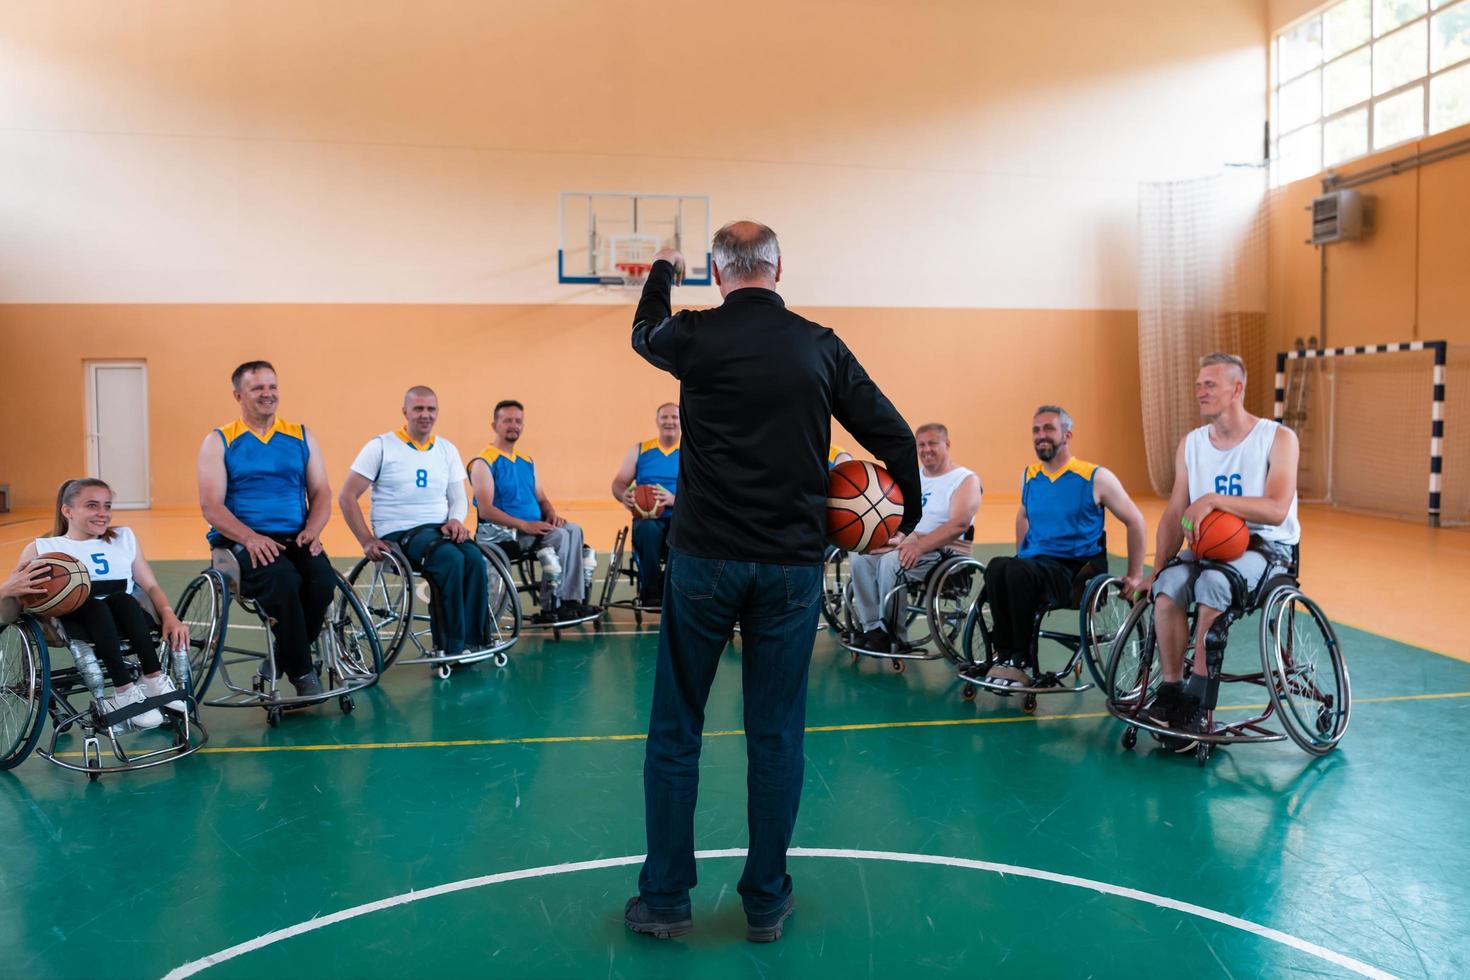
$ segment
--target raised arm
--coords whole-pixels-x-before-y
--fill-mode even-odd
[[[672,285],[682,280],[685,266],[683,258],[677,251],[664,249],[656,253],[635,312],[632,330],[632,346],[636,352],[655,367],[676,375],[671,292]]]
[[[899,530],[903,535],[911,532],[922,516],[922,496],[914,436],[907,422],[873,381],[843,342],[836,340],[839,346],[832,412],[842,426],[881,461],[896,481],[904,499],[904,514]]]
[[[1127,537],[1127,571],[1124,577],[1124,593],[1130,596],[1138,590],[1142,581],[1142,571],[1145,554],[1146,525],[1140,510],[1132,500],[1117,477],[1108,470],[1099,468],[1093,477],[1096,501],[1125,526]]]
[[[224,443],[217,431],[211,431],[204,439],[196,463],[196,471],[202,515],[208,524],[226,538],[244,547],[253,567],[269,565],[282,550],[275,540],[258,534],[238,520],[224,504],[228,479],[224,459]]]

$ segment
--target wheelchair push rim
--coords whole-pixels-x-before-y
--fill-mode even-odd
[[[215,569],[207,569],[196,576],[184,588],[176,609],[176,615],[189,633],[189,687],[196,701],[202,701],[218,667],[225,633],[228,623],[228,587],[223,575]]]
[[[39,625],[32,617],[22,616],[15,624],[0,624],[0,752],[0,770],[8,770],[22,763],[37,746],[45,720],[50,697],[49,678],[49,657]]]
[[[1318,605],[1290,584],[1276,588],[1263,604],[1260,625],[1260,645],[1263,669],[1272,682],[1267,684],[1271,702],[1288,737],[1300,748],[1312,755],[1324,755],[1333,750],[1347,730],[1350,717],[1350,682],[1342,649],[1331,624]]]

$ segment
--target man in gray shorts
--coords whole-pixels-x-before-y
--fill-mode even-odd
[[[1220,571],[1200,567],[1191,548],[1180,551],[1187,534],[1190,545],[1204,516],[1217,509],[1244,519],[1251,534],[1249,550],[1229,564],[1253,589],[1271,566],[1284,566],[1300,538],[1296,489],[1299,446],[1295,434],[1283,425],[1248,414],[1244,406],[1247,367],[1236,354],[1214,353],[1202,358],[1194,391],[1206,424],[1188,433],[1176,453],[1176,476],[1170,500],[1157,528],[1155,566],[1164,566],[1176,552],[1183,563],[1156,572],[1151,580],[1162,683],[1148,713],[1157,724],[1193,732],[1203,731],[1209,675],[1206,642],[1211,627],[1232,602],[1229,579]],[[1192,674],[1187,685],[1183,682],[1184,656],[1189,647],[1188,612],[1191,602],[1198,605]],[[1176,748],[1186,752],[1195,742],[1187,740]]]

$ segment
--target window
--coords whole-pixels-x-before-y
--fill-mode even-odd
[[[1306,177],[1367,153],[1470,123],[1470,0],[1341,0],[1276,35],[1272,52],[1273,180],[1279,184]]]

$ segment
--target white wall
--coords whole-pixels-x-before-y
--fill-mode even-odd
[[[1227,162],[1259,159],[1264,118],[1266,7],[1258,0],[1040,0],[1022,5],[986,0],[755,0],[739,7],[688,5],[671,13],[595,0],[460,2],[456,0],[193,0],[185,5],[126,0],[58,0],[0,6],[0,302],[609,302],[596,288],[555,284],[559,191],[574,188],[710,194],[716,222],[748,215],[769,222],[783,235],[789,301],[812,305],[1123,309],[1135,306],[1136,184],[1141,180],[1203,175]],[[713,290],[685,289],[681,302],[712,301]]]

